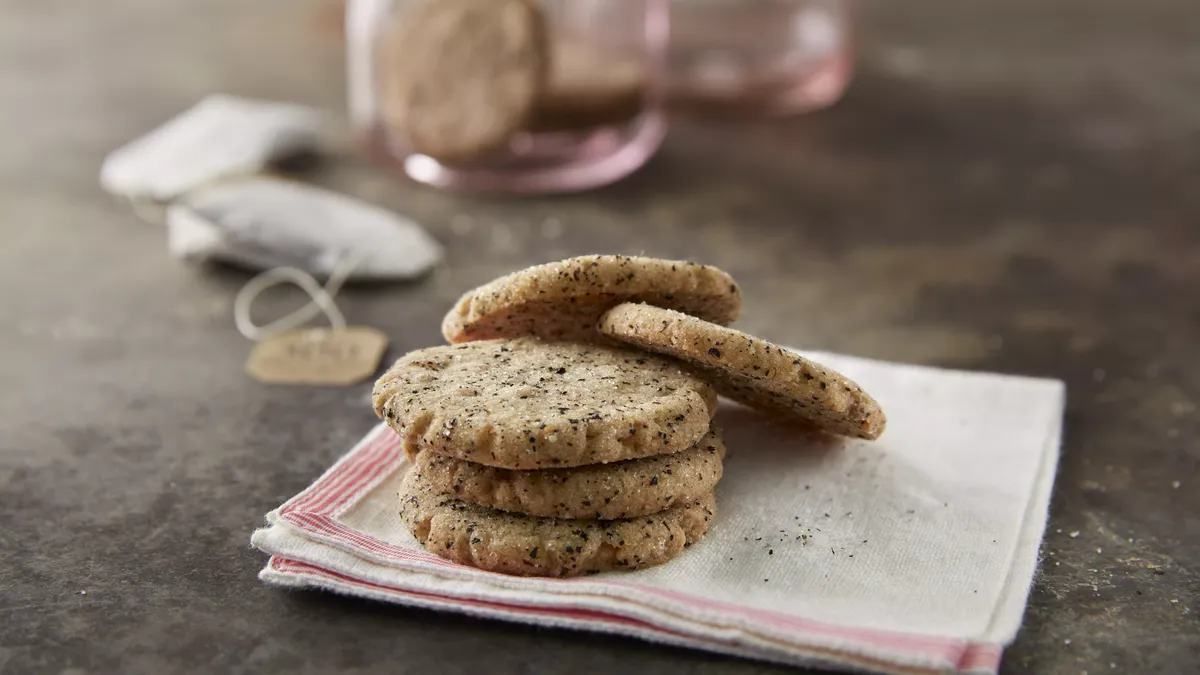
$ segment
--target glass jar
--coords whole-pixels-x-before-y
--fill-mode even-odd
[[[850,0],[672,0],[672,33],[667,80],[668,97],[674,102],[719,108],[751,110],[771,114],[793,114],[823,108],[838,100],[850,81],[853,68],[853,8]]]
[[[349,102],[352,125],[372,156],[389,163],[417,182],[458,190],[521,193],[565,192],[594,188],[617,180],[640,168],[659,148],[666,131],[663,103],[669,0],[353,0],[347,6]],[[496,15],[496,6],[509,6],[510,14]],[[446,11],[468,14],[429,18]]]

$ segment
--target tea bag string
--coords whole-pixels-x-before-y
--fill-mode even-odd
[[[324,286],[306,271],[293,267],[278,267],[263,272],[246,283],[238,292],[234,300],[234,319],[238,331],[249,340],[258,341],[302,326],[323,313],[334,331],[346,328],[345,318],[333,299],[352,272],[362,260],[363,255],[345,256],[335,267]],[[263,326],[256,325],[252,320],[250,311],[253,303],[264,290],[286,283],[294,284],[309,295],[310,302],[288,314]]]

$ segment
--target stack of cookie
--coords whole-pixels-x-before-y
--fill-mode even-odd
[[[492,282],[465,295],[445,319],[442,330],[450,345],[415,351],[402,358],[377,382],[373,397],[376,410],[400,436],[413,465],[402,486],[400,514],[426,549],[456,562],[508,574],[564,576],[661,565],[704,536],[715,514],[714,488],[722,476],[724,449],[719,429],[712,426],[719,393],[771,412],[805,420],[833,432],[873,439],[883,430],[884,417],[872,399],[848,379],[783,349],[725,327],[741,311],[739,286],[722,270],[692,263],[616,256],[589,256],[531,268]]]

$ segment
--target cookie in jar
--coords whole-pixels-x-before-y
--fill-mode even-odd
[[[350,103],[353,122],[374,156],[394,166],[415,181],[456,190],[522,193],[581,191],[613,182],[639,169],[659,148],[667,127],[661,102],[667,43],[668,0],[360,0],[349,8]]]

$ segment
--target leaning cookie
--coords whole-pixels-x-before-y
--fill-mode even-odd
[[[857,384],[837,372],[781,347],[739,331],[709,323],[691,316],[648,305],[624,304],[609,311],[600,321],[599,332],[616,340],[656,353],[675,357],[695,366],[714,386],[719,393],[758,409],[805,421],[831,433],[870,439],[878,438],[886,427],[886,417],[877,402]]]
[[[662,564],[678,556],[685,547],[703,538],[715,513],[715,500],[712,492],[694,501],[645,517],[607,521],[547,518],[507,513],[466,503],[435,489],[418,470],[412,469],[403,481],[400,492],[400,517],[425,549],[445,559],[481,569],[512,575],[568,577],[614,570],[636,570]]]
[[[678,453],[612,463],[571,468],[522,471],[499,469],[426,452],[418,454],[415,467],[435,490],[451,494],[462,501],[503,511],[536,516],[565,518],[618,519],[657,513],[677,504],[691,503],[712,492],[722,475],[725,447],[719,430],[714,430],[693,447]]]
[[[728,274],[714,267],[681,261],[611,255],[590,255],[528,268],[498,279],[464,294],[441,323],[443,335],[451,343],[506,337],[537,336],[548,339],[595,339],[595,324],[605,311],[623,302],[642,302],[673,309],[720,324],[732,323],[740,313],[741,295],[739,287]]]
[[[529,338],[517,340],[492,340],[422,349],[405,355],[376,382],[373,394],[374,409],[402,438],[403,448],[411,455],[424,450],[490,466],[513,469],[557,468],[618,461],[678,452],[691,447],[707,434],[718,403],[713,388],[672,361],[634,350],[594,344],[543,341]]]

